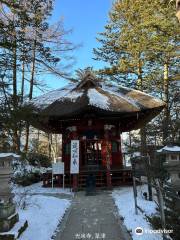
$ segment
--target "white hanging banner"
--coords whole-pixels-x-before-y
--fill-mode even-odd
[[[71,140],[71,164],[70,173],[73,174],[78,174],[79,172],[79,140]]]

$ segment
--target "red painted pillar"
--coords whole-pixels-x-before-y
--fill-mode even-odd
[[[109,133],[108,129],[105,129],[104,132],[105,134],[104,135],[106,142],[105,140],[106,144],[106,168],[107,166],[106,174],[107,188],[110,189],[112,188],[111,174],[110,170],[111,160],[112,155],[111,157],[112,152],[111,149],[111,144],[109,140]]]
[[[73,174],[73,184],[72,188],[73,192],[76,192],[78,189],[78,178],[77,174]]]
[[[121,136],[121,131],[119,134],[119,155],[121,166],[122,168],[123,166],[123,160],[122,149]]]

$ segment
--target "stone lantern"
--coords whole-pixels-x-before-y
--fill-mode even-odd
[[[169,193],[169,197],[172,198],[173,195],[173,201],[174,207],[179,213],[180,209],[180,146],[174,145],[168,145],[156,151],[163,157],[165,161],[163,163],[164,168],[166,169],[169,174],[169,178],[167,183],[166,184],[166,189],[168,189],[168,191],[166,191],[166,193],[167,197]]]
[[[13,227],[16,222],[18,222],[19,218],[18,214],[16,212],[15,206],[12,200],[13,196],[11,192],[10,186],[10,182],[12,175],[12,162],[14,158],[14,154],[4,153],[0,153],[0,201],[0,236],[2,232],[7,232]]]
[[[170,145],[168,145],[159,150],[156,151],[163,156],[165,160],[163,164],[164,167],[168,172],[170,176],[171,185],[176,188],[178,188],[178,191],[180,191],[180,146]]]

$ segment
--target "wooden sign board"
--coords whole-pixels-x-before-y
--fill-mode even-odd
[[[64,162],[56,162],[58,163],[53,163],[52,166],[52,170],[53,174],[64,174]]]
[[[70,173],[73,174],[78,174],[79,172],[79,140],[71,140],[71,160]]]

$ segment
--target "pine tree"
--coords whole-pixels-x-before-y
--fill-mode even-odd
[[[136,1],[118,0],[113,5],[110,15],[109,23],[105,26],[105,30],[97,40],[101,43],[101,47],[94,49],[95,56],[97,60],[102,60],[108,63],[110,67],[100,70],[100,72],[109,76],[114,80],[111,76],[116,76],[115,78],[119,83],[133,86],[129,78],[133,79],[136,88],[154,93],[154,89],[160,84],[162,98],[166,103],[163,133],[163,138],[164,142],[167,137],[169,124],[171,122],[169,108],[169,96],[170,78],[172,70],[177,61],[178,41],[179,26],[174,15],[174,9],[172,5],[161,2],[159,0],[153,1]],[[141,129],[142,152],[145,152],[146,133],[145,129]],[[158,76],[159,76],[159,80],[154,80]],[[157,6],[161,6],[158,9]]]

